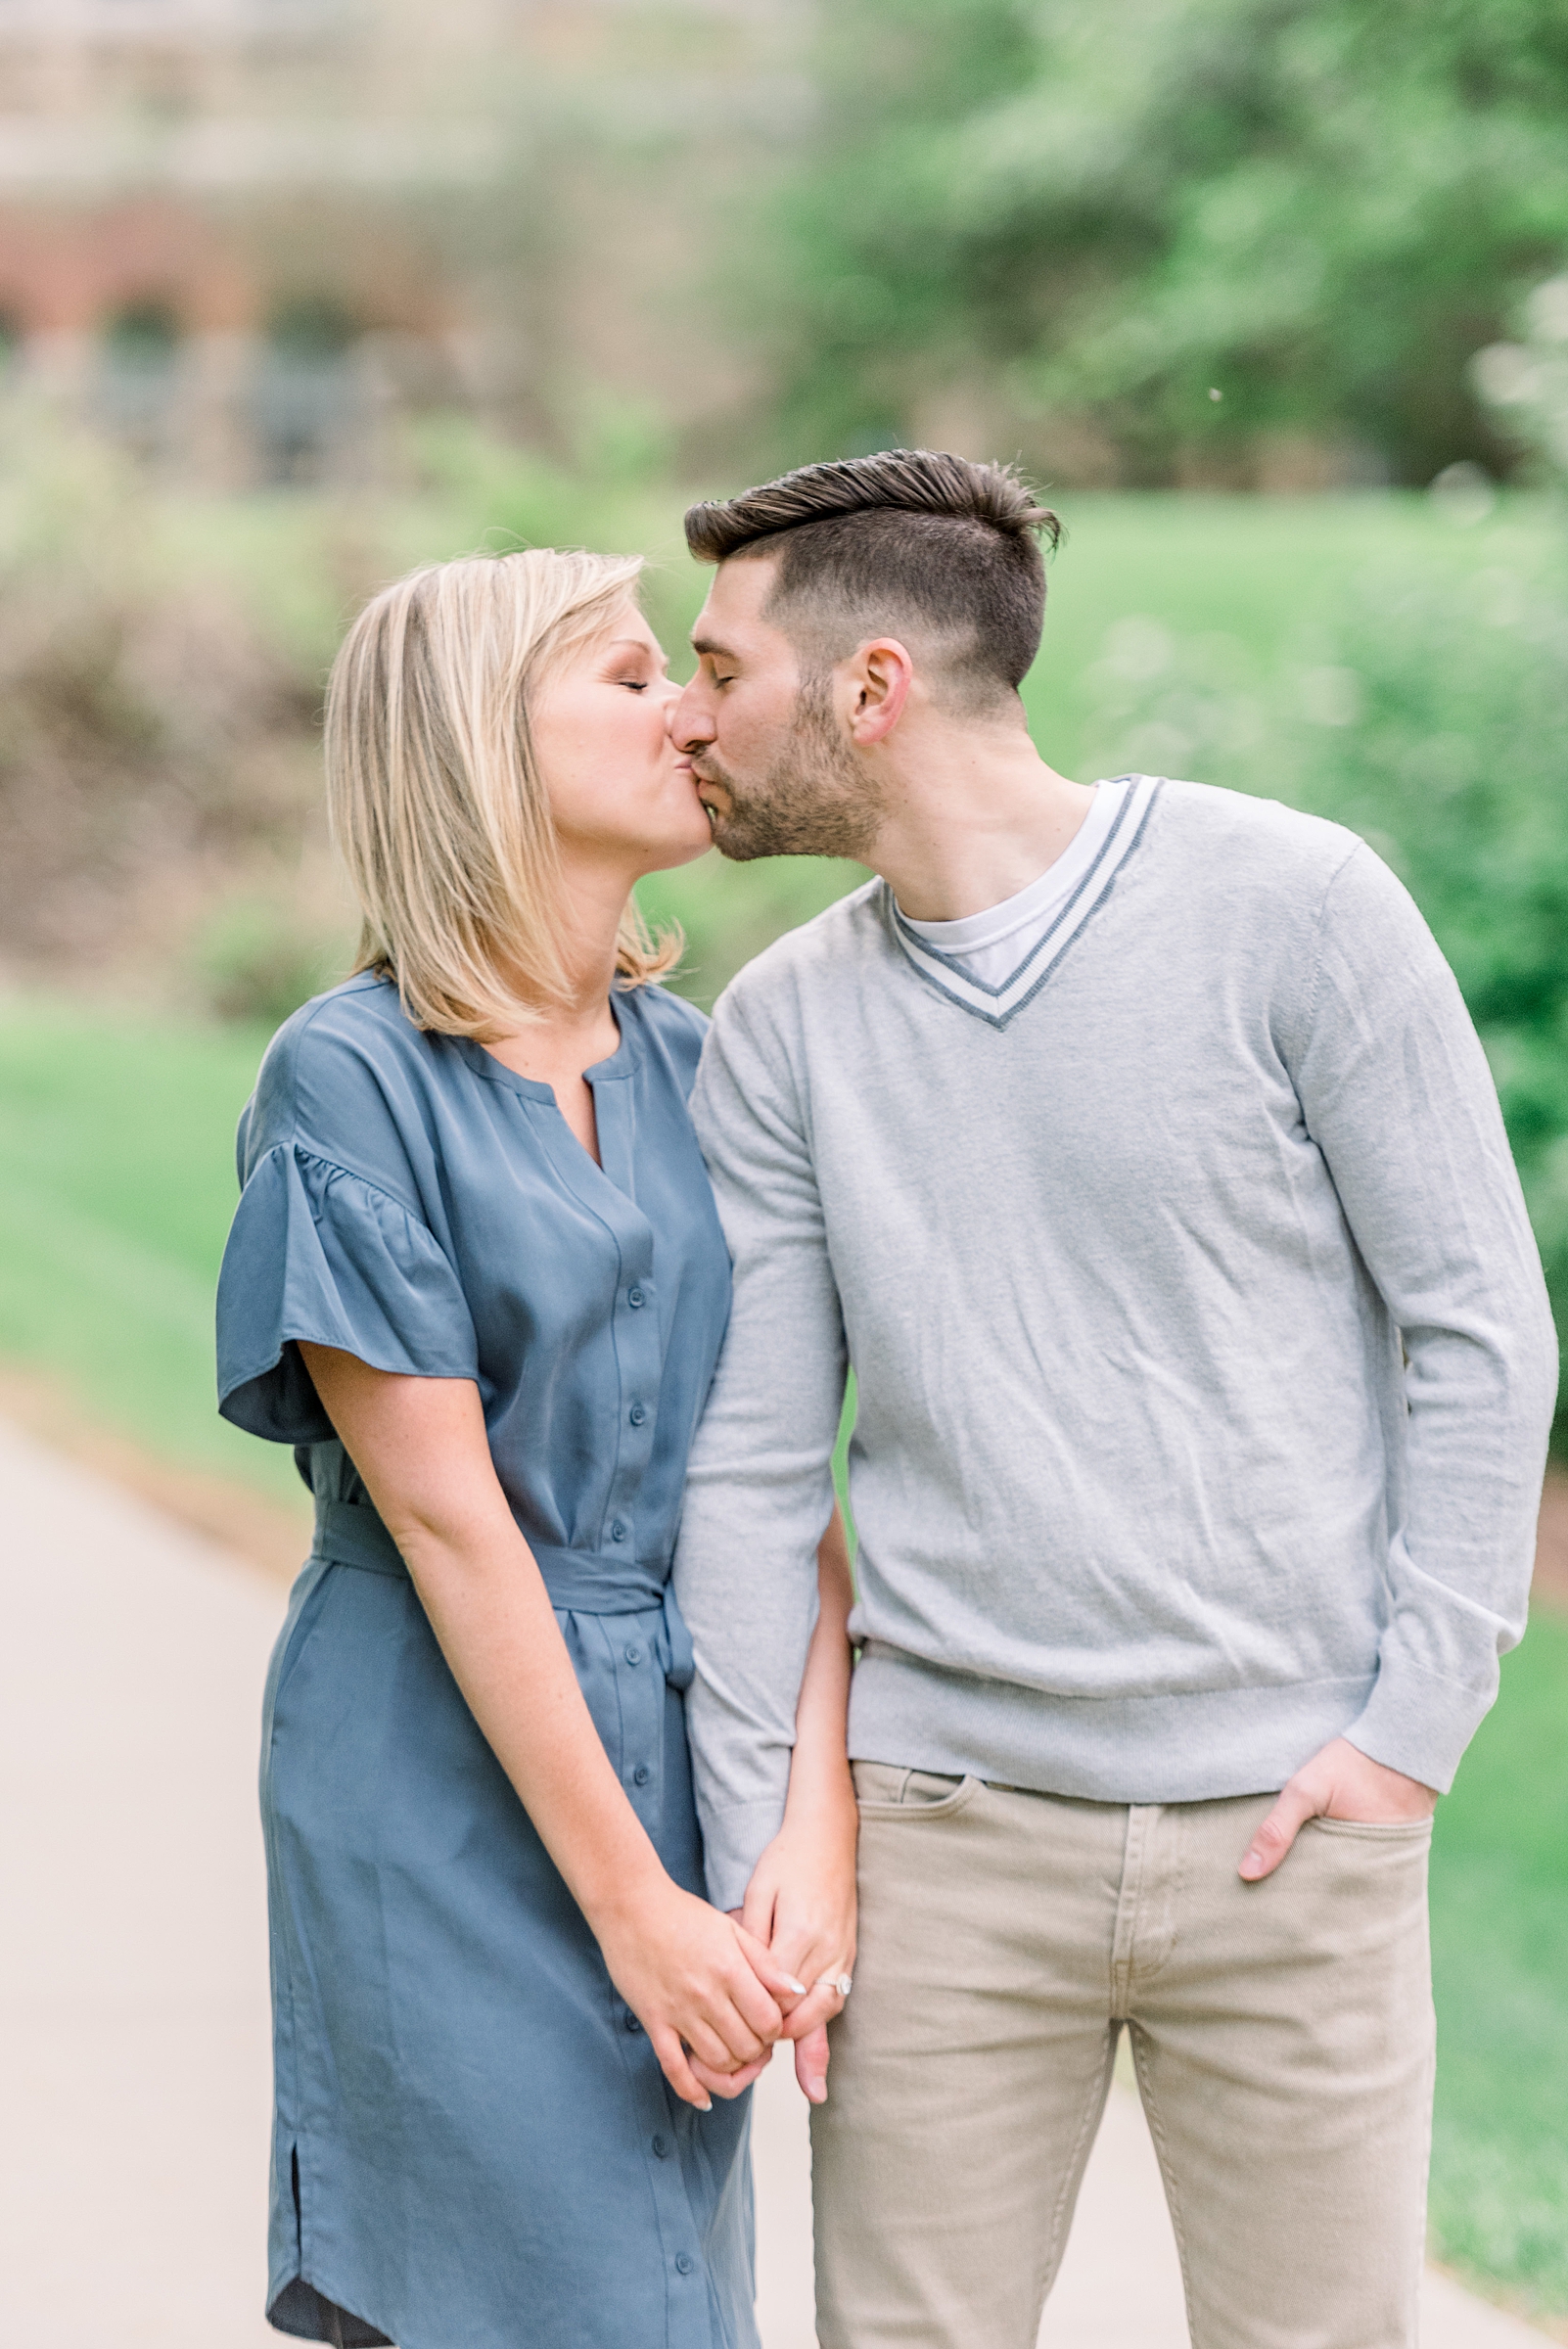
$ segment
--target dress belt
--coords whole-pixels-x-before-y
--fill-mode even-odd
[[[669,1569],[609,1554],[576,1551],[530,1542],[530,1548],[539,1568],[555,1609],[610,1617],[663,1608],[669,1640],[668,1679],[679,1688],[689,1684],[694,1669],[690,1637],[675,1602]],[[393,1578],[407,1578],[407,1567],[392,1536],[372,1505],[317,1498],[313,1557]]]

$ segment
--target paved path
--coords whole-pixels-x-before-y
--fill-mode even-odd
[[[0,1784],[4,1789],[0,1882],[0,2340],[16,2349],[257,2349],[280,2342],[261,2318],[268,2068],[263,1878],[254,1796],[256,1715],[265,1661],[283,1609],[282,1591],[225,1554],[0,1422]],[[1118,2090],[1094,2156],[1040,2349],[1186,2349],[1176,2258],[1153,2157],[1134,2096]],[[757,2139],[761,2302],[765,2349],[812,2349],[808,2167],[804,2109],[782,2063],[760,2089]],[[1542,2336],[1431,2279],[1424,2349],[1541,2349]]]

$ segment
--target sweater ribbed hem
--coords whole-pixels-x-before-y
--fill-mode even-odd
[[[1413,1778],[1442,1794],[1450,1790],[1466,1747],[1496,1695],[1496,1668],[1484,1688],[1470,1688],[1426,1672],[1397,1649],[1386,1648],[1378,1680],[1363,1711],[1344,1730],[1349,1740],[1369,1758]]]
[[[864,1651],[852,1684],[849,1749],[852,1758],[990,1780],[1036,1791],[1113,1803],[1195,1802],[1276,1791],[1314,1752],[1360,1718],[1377,1676],[1176,1694],[1072,1698],[943,1668],[876,1644]]]

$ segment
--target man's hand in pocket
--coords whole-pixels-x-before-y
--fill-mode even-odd
[[[1243,1880],[1258,1881],[1272,1873],[1288,1854],[1302,1825],[1318,1817],[1363,1823],[1395,1823],[1430,1818],[1439,1796],[1427,1785],[1371,1760],[1342,1736],[1331,1740],[1288,1781],[1271,1811],[1258,1829],[1238,1868]]]

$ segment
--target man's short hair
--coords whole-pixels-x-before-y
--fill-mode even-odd
[[[735,557],[777,557],[779,569],[764,614],[830,667],[872,634],[926,633],[958,693],[968,701],[992,700],[1019,687],[1038,650],[1046,593],[1040,537],[1054,548],[1061,532],[1058,518],[1039,503],[1015,468],[924,450],[898,450],[806,467],[724,501],[696,503],[684,517],[687,542],[696,559],[717,564]]]

